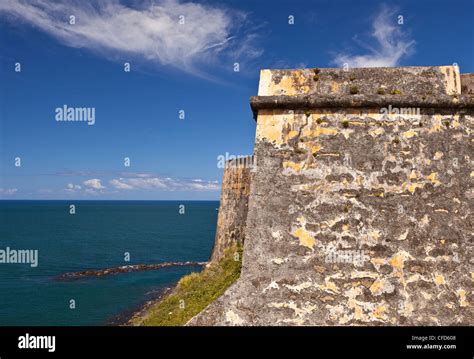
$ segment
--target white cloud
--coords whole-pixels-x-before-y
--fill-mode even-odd
[[[75,192],[81,190],[81,186],[72,184],[73,183],[71,183],[67,184],[67,186],[66,191],[71,192]]]
[[[17,193],[18,189],[14,188],[8,188],[10,189],[4,188],[0,188],[0,195],[4,196],[8,196],[13,195]]]
[[[57,1],[35,0],[0,0],[0,15],[6,15],[15,21],[20,20],[30,24],[55,37],[68,46],[92,49],[110,57],[120,54],[121,58],[136,57],[165,65],[169,65],[190,71],[200,63],[211,62],[225,49],[232,53],[250,57],[259,56],[261,52],[253,47],[255,34],[239,34],[241,26],[246,20],[246,15],[242,12],[204,4],[174,0],[155,0],[153,5],[151,1],[143,0],[127,1],[125,5],[123,0],[95,1],[85,1],[63,0]],[[75,15],[75,24],[71,25],[68,18]],[[184,19],[184,24],[179,23],[180,19]]]
[[[133,186],[132,186],[117,179],[114,179],[108,182],[115,188],[118,189],[133,189]]]
[[[187,180],[156,177],[136,177],[134,178],[125,178],[113,179],[109,181],[110,185],[119,190],[152,190],[175,191],[179,190],[182,191],[216,191],[221,190],[218,181],[209,181],[198,179]]]
[[[84,185],[90,190],[98,190],[105,189],[104,185],[103,187],[100,179],[91,179],[83,182]]]
[[[386,67],[397,66],[403,57],[411,54],[414,50],[415,41],[410,38],[402,29],[405,25],[398,25],[396,9],[383,6],[374,19],[372,26],[371,38],[376,41],[374,47],[363,44],[361,45],[368,49],[369,53],[365,55],[354,55],[346,53],[340,53],[335,56],[333,63],[341,67],[346,64],[350,67]]]

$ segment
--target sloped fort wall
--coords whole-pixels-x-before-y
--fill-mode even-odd
[[[257,122],[255,153],[258,167],[252,174],[245,237],[243,267],[240,279],[204,311],[190,321],[189,325],[474,325],[473,214],[473,101],[470,81],[462,81],[457,67],[436,67],[353,69],[262,70],[258,96],[250,99]],[[461,93],[461,82],[466,83],[466,93]]]
[[[227,161],[225,165],[223,177],[219,211],[214,245],[210,259],[210,262],[217,262],[224,257],[224,253],[225,249],[231,247],[235,244],[239,243],[243,244],[245,238],[244,234],[245,230],[248,208],[248,202],[250,191],[250,176],[253,166],[253,156],[246,157]]]

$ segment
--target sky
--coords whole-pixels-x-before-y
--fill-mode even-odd
[[[266,68],[361,67],[394,66],[433,66],[459,64],[462,73],[474,72],[474,29],[472,25],[474,0],[426,1],[313,1],[284,0],[262,1],[234,0],[225,1],[131,0],[90,1],[67,0],[0,0],[0,199],[214,200],[219,198],[223,169],[218,166],[222,157],[248,155],[254,151],[255,123],[249,105],[249,97],[256,95],[260,70]],[[72,112],[71,121],[57,121],[65,105]],[[88,108],[90,117],[82,117],[76,108]]]

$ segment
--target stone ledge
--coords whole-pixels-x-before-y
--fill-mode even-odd
[[[430,66],[428,67],[402,67],[352,68],[345,69],[341,68],[313,68],[288,70],[266,69],[261,71],[258,96],[272,96],[319,95],[345,95],[351,93],[353,89],[357,89],[357,94],[374,95],[383,92],[387,94],[397,92],[402,94],[435,95],[461,95],[461,76],[459,66]]]
[[[254,96],[250,97],[250,104],[255,120],[259,110],[284,109],[291,110],[317,108],[357,108],[380,107],[386,107],[390,106],[395,107],[435,108],[454,109],[474,108],[474,96],[470,95],[448,96],[450,95],[426,95],[422,96],[418,95],[370,95],[357,94],[353,95],[307,95],[285,96]]]

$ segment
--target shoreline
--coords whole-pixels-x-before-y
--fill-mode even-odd
[[[133,320],[144,316],[152,306],[160,301],[168,295],[173,292],[179,280],[175,282],[175,283],[160,290],[158,290],[156,294],[152,294],[149,298],[144,298],[140,303],[129,308],[106,320],[105,326],[137,326],[132,323]]]

